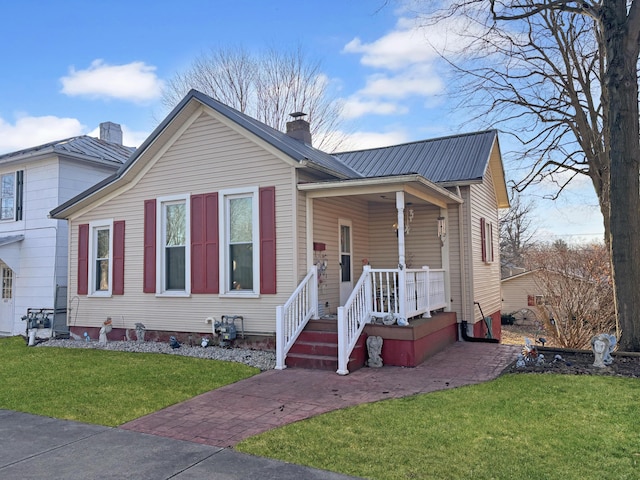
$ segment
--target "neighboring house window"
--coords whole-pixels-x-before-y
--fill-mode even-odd
[[[22,220],[22,215],[23,178],[23,171],[18,171],[7,174],[0,175],[0,220]]]
[[[101,296],[124,295],[124,251],[125,221],[104,220],[78,225],[78,250],[77,291],[79,295]]]
[[[221,192],[223,199],[222,223],[224,235],[223,269],[225,293],[258,293],[259,289],[258,278],[256,274],[259,270],[258,260],[259,256],[259,247],[257,234],[259,230],[258,221],[258,191],[254,190],[241,192],[231,191]]]
[[[157,262],[161,273],[158,277],[160,284],[157,292],[168,294],[189,294],[190,288],[189,221],[189,203],[186,196],[166,197],[158,200],[158,211],[160,220],[157,233],[160,247]]]
[[[481,240],[482,246],[482,261],[486,263],[490,263],[494,261],[493,233],[493,225],[491,222],[487,222],[485,218],[481,218],[480,221]]]
[[[2,270],[2,299],[10,299],[14,296],[12,294],[13,288],[13,271],[7,267],[3,267]]]

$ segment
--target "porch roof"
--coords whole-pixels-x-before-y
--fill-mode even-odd
[[[444,208],[449,204],[463,204],[463,199],[454,193],[416,174],[368,178],[318,182],[298,184],[298,189],[306,192],[309,198],[316,198],[355,195],[369,195],[379,201],[385,200],[384,194],[402,191],[422,200]],[[388,197],[388,201],[395,201],[395,197]]]

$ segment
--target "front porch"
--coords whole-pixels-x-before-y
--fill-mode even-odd
[[[290,363],[297,366],[328,368],[336,367],[336,372],[345,375],[364,364],[367,356],[362,354],[364,339],[370,335],[383,337],[382,357],[384,364],[409,367],[415,367],[431,355],[457,340],[457,324],[455,312],[441,312],[448,304],[446,300],[445,275],[444,270],[416,269],[375,269],[365,266],[362,274],[349,298],[322,330],[331,332],[317,340],[313,339],[318,326],[307,327],[311,319],[318,319],[318,273],[315,265],[285,305],[278,307],[276,318],[276,369],[286,369],[288,355],[292,350]],[[303,334],[303,346],[299,345],[292,351],[298,339]]]

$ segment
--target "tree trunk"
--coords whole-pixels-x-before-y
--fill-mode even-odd
[[[640,142],[638,99],[638,78],[636,69],[638,58],[638,26],[634,25],[636,15],[627,14],[626,0],[604,0],[602,10],[608,62],[606,76],[609,99],[609,115],[607,124],[610,134],[611,145],[610,194],[610,243],[617,318],[621,333],[620,346],[622,350],[640,351]]]

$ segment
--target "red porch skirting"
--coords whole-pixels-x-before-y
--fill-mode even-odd
[[[401,326],[395,325],[389,326],[374,324],[368,324],[363,332],[369,336],[379,336],[383,338],[382,357],[384,365],[415,367],[434,354],[456,341],[458,332],[456,314],[455,312],[440,312],[429,318],[421,318],[412,320],[408,326]]]

